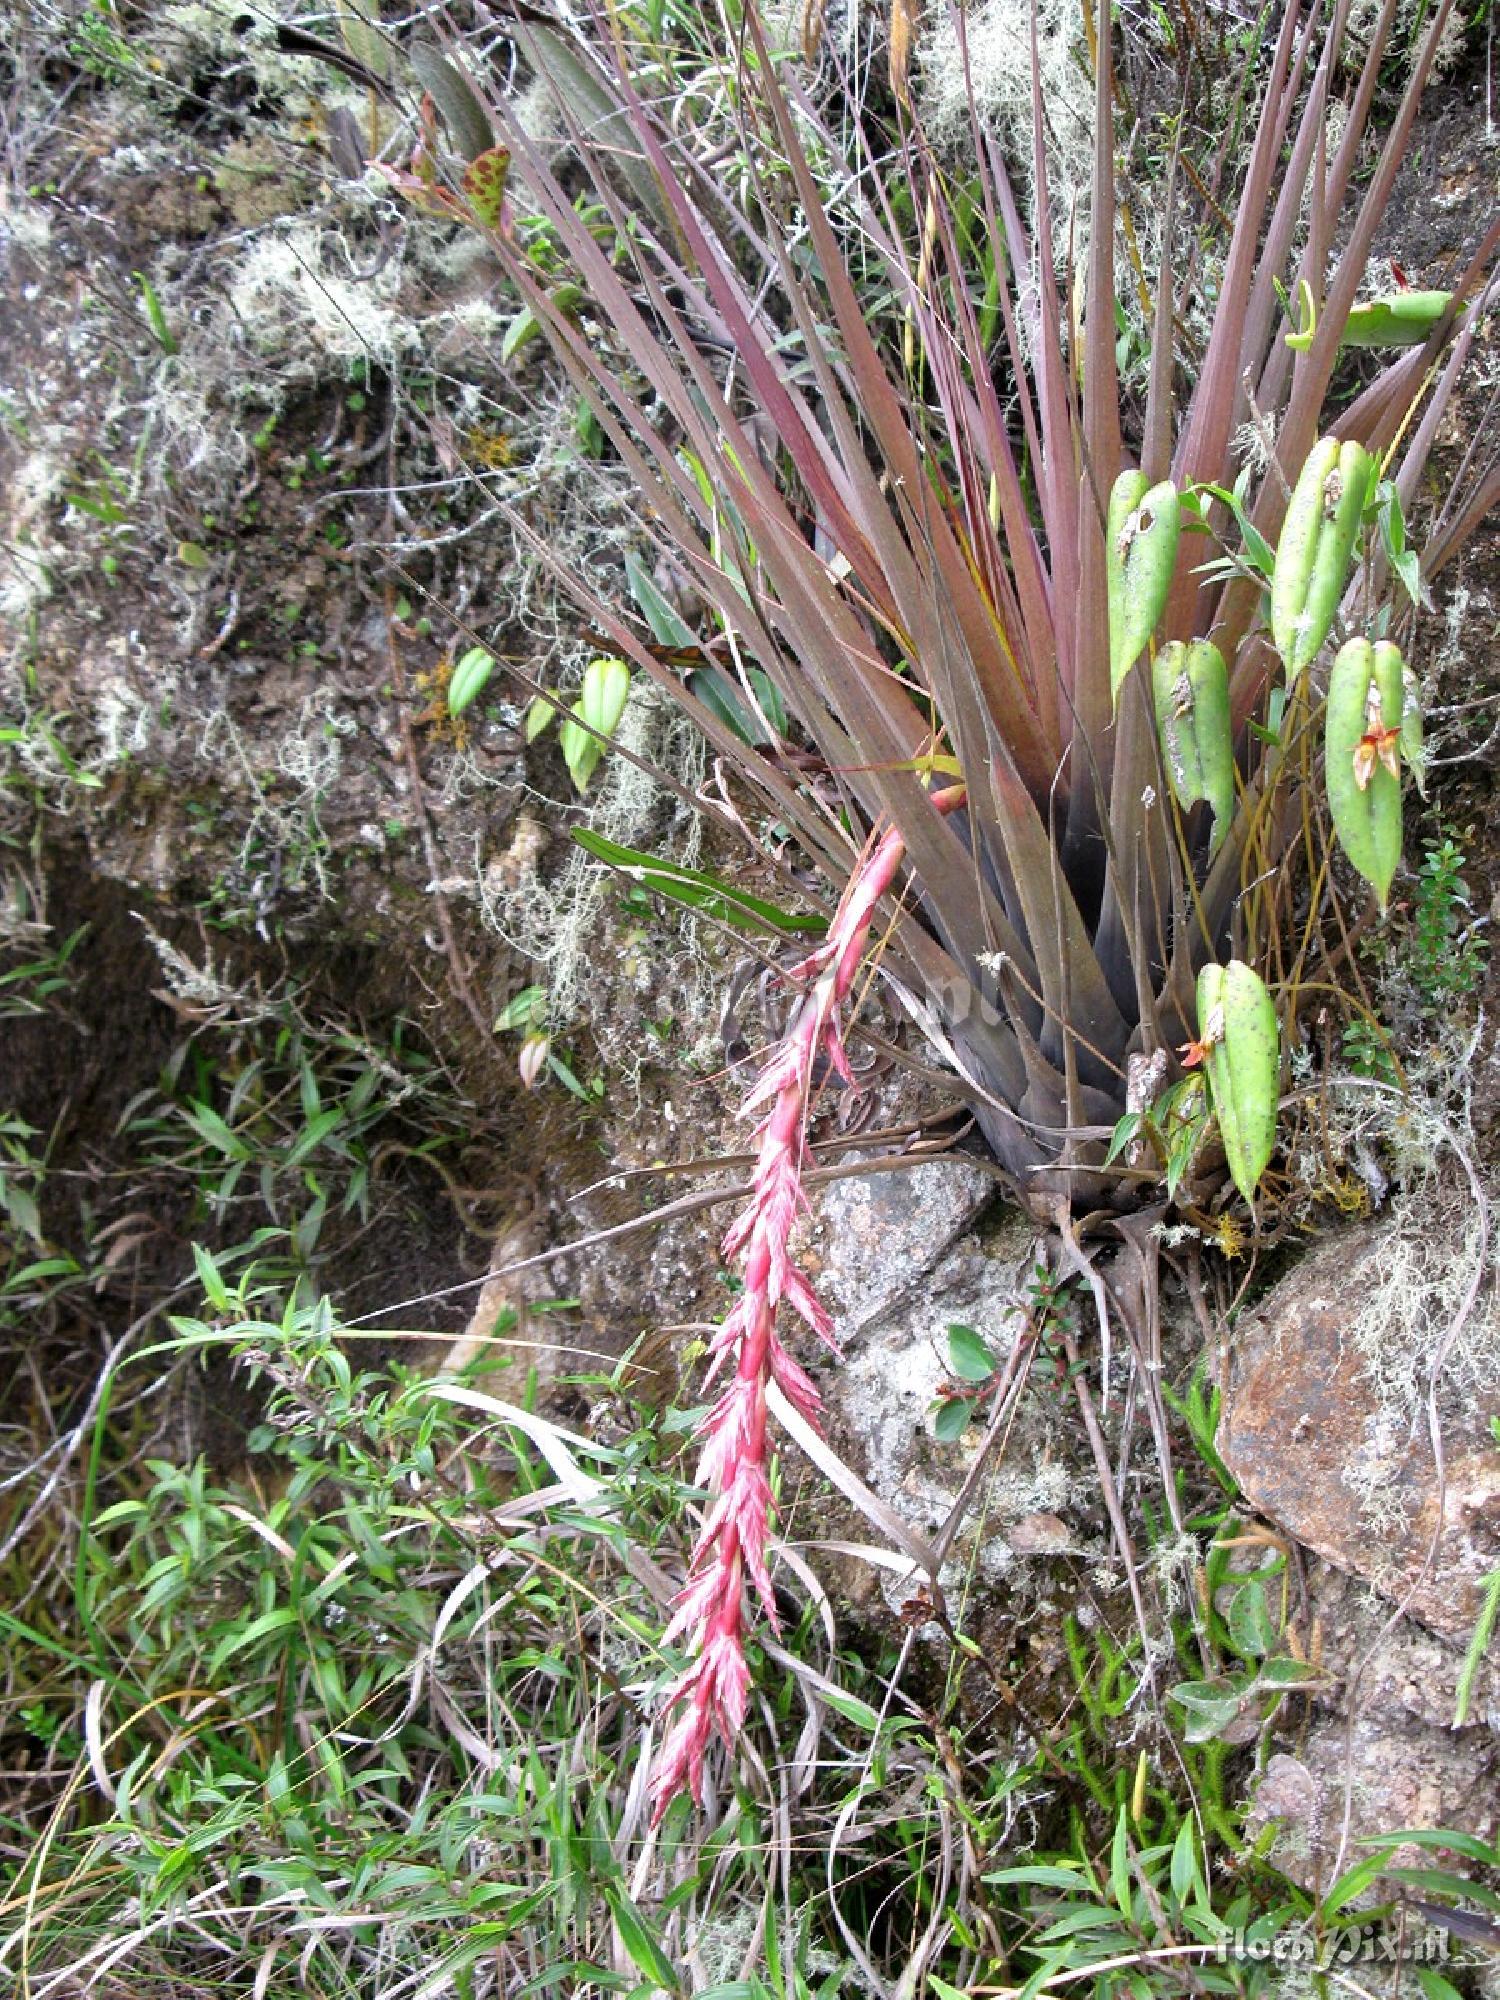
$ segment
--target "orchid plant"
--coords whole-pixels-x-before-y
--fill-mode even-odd
[[[1347,1],[1284,8],[1225,233],[1179,198],[1176,152],[1168,175],[1144,408],[1128,423],[1115,350],[1121,282],[1149,291],[1144,271],[1117,272],[1114,25],[1093,14],[1094,149],[1086,257],[1059,270],[1038,84],[1029,226],[1000,147],[975,113],[962,229],[945,169],[915,114],[903,45],[881,163],[860,120],[844,134],[748,0],[721,16],[736,88],[701,128],[660,46],[628,39],[629,16],[601,8],[579,25],[528,7],[509,32],[571,119],[565,157],[532,140],[506,98],[486,105],[479,157],[508,157],[508,194],[471,214],[638,493],[641,537],[686,574],[707,611],[688,637],[761,717],[767,687],[801,758],[747,738],[650,626],[575,576],[560,577],[617,655],[689,712],[733,777],[742,804],[726,835],[761,816],[789,830],[830,891],[826,940],[785,976],[799,998],[744,1108],[758,1120],[753,1194],[723,1246],[744,1287],[712,1345],[725,1385],[705,1419],[700,1477],[711,1498],[672,1630],[691,1647],[655,1784],[659,1811],[683,1784],[697,1793],[711,1734],[734,1740],[746,1711],[746,1595],[775,1616],[768,1575],[768,1384],[812,1418],[818,1396],[776,1330],[782,1304],[827,1339],[830,1325],[791,1253],[819,1055],[844,1070],[842,1013],[871,930],[881,928],[881,974],[957,1076],[991,1151],[1034,1214],[1074,1234],[1201,1197],[1213,1168],[1209,1113],[1233,1182],[1252,1204],[1274,1148],[1282,1043],[1300,984],[1314,983],[1336,892],[1322,799],[1347,858],[1385,900],[1399,859],[1401,771],[1420,757],[1413,680],[1396,645],[1425,589],[1500,493],[1495,447],[1476,443],[1437,515],[1418,574],[1403,525],[1492,288],[1500,228],[1418,313],[1368,295],[1367,269],[1452,0],[1437,0],[1410,78],[1371,163],[1372,106],[1400,0],[1385,0],[1359,61],[1346,68]],[[1203,1073],[1192,1162],[1151,1152],[1166,1125],[1152,1111]],[[1334,417],[1325,413],[1341,350],[1384,332],[1397,345]],[[523,202],[565,254],[565,280],[537,268],[515,221]],[[996,283],[981,304],[964,261],[978,226]],[[1215,301],[1205,342],[1188,338],[1190,300]],[[724,174],[726,114],[736,174]]]

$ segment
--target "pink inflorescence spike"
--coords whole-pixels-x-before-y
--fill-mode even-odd
[[[698,1480],[712,1497],[666,1637],[688,1636],[693,1662],[669,1692],[667,1706],[681,1710],[660,1752],[652,1783],[655,1820],[685,1785],[700,1800],[704,1755],[714,1732],[731,1747],[743,1723],[750,1684],[744,1653],[746,1582],[752,1585],[774,1630],[778,1623],[767,1563],[771,1507],[768,1471],[766,1389],[773,1380],[800,1414],[816,1424],[821,1401],[809,1377],[776,1335],[777,1308],[783,1300],[832,1347],[832,1319],[789,1254],[791,1230],[807,1205],[802,1179],[808,1160],[806,1124],[819,1058],[852,1082],[839,1014],[858,970],[874,912],[904,858],[904,842],[893,828],[861,859],[823,943],[788,975],[805,989],[779,1044],[774,1048],[742,1111],[763,1113],[755,1133],[756,1157],[750,1201],[726,1233],[722,1250],[743,1280],[743,1293],[711,1341],[710,1381],[733,1363],[733,1376],[703,1420]]]

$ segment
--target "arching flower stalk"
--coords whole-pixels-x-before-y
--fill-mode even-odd
[[[817,1422],[823,1398],[776,1335],[776,1310],[783,1300],[832,1348],[835,1324],[790,1253],[791,1229],[809,1204],[801,1184],[808,1157],[806,1126],[820,1056],[852,1085],[841,1017],[877,907],[906,855],[906,843],[892,827],[856,867],[825,941],[787,975],[805,990],[741,1113],[761,1112],[750,1201],[724,1235],[724,1258],[740,1271],[745,1288],[710,1344],[710,1379],[732,1363],[734,1376],[702,1424],[698,1482],[712,1497],[666,1639],[689,1634],[695,1661],[668,1694],[668,1708],[682,1709],[661,1751],[651,1785],[657,1821],[685,1784],[700,1799],[706,1747],[714,1731],[731,1747],[743,1723],[751,1681],[744,1654],[747,1581],[753,1586],[773,1630],[780,1628],[766,1560],[772,1503],[766,1464],[766,1390],[772,1381],[811,1425]]]
[[[903,862],[906,842],[892,828],[866,853],[852,876],[824,942],[786,975],[804,990],[783,1035],[742,1108],[742,1115],[763,1114],[758,1125],[751,1198],[725,1235],[722,1254],[742,1277],[744,1291],[711,1340],[709,1380],[732,1363],[734,1376],[703,1420],[698,1481],[712,1497],[666,1639],[689,1635],[694,1660],[668,1694],[667,1707],[682,1709],[660,1752],[652,1783],[655,1821],[685,1784],[700,1801],[704,1755],[714,1731],[731,1748],[744,1722],[750,1679],[744,1653],[747,1581],[752,1586],[773,1629],[780,1629],[767,1564],[771,1503],[768,1469],[766,1389],[773,1380],[803,1417],[816,1425],[822,1402],[812,1381],[777,1337],[776,1313],[783,1300],[833,1349],[832,1318],[789,1253],[791,1232],[808,1204],[801,1180],[808,1160],[806,1125],[821,1056],[846,1083],[854,1082],[845,1050],[842,1009],[858,970],[876,909]],[[933,800],[940,811],[951,811],[964,797],[956,786]]]

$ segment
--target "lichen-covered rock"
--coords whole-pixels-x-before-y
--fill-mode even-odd
[[[952,1373],[947,1328],[957,1322],[973,1328],[1001,1362],[1024,1323],[1037,1240],[1034,1225],[1018,1211],[1003,1206],[986,1215],[996,1184],[972,1163],[953,1157],[894,1174],[837,1181],[820,1198],[813,1246],[820,1287],[835,1311],[844,1360],[821,1376],[830,1438],[868,1485],[924,1536],[940,1531],[960,1496],[986,1432],[982,1415],[960,1438],[944,1441],[934,1435],[933,1412]],[[1023,1561],[1039,1572],[1047,1559],[1084,1541],[1063,1517],[1076,1497],[1076,1457],[1056,1446],[1027,1400],[1004,1450],[986,1469],[983,1504],[966,1515],[940,1581],[958,1591],[974,1568],[991,1583],[1014,1580]],[[892,1607],[900,1605],[925,1579],[881,1572],[880,1583]]]
[[[1462,1640],[1474,1629],[1485,1575],[1500,1564],[1500,1459],[1488,1426],[1500,1379],[1495,1363],[1493,1307],[1482,1299],[1451,1343],[1434,1393],[1443,1449],[1440,1475],[1428,1422],[1426,1377],[1465,1289],[1473,1247],[1429,1214],[1420,1234],[1412,1217],[1331,1237],[1310,1253],[1234,1331],[1227,1359],[1219,1451],[1254,1508],[1332,1563],[1363,1578],[1440,1633]]]
[[[1463,1649],[1439,1639],[1408,1618],[1392,1619],[1386,1606],[1341,1572],[1314,1562],[1307,1578],[1308,1607],[1325,1681],[1308,1717],[1299,1702],[1286,1714],[1288,1748],[1271,1756],[1251,1796],[1249,1832],[1275,1821],[1279,1830],[1271,1857],[1280,1870],[1310,1890],[1327,1889],[1339,1871],[1363,1857],[1362,1839],[1406,1829],[1443,1827],[1492,1841],[1500,1824],[1499,1686],[1492,1670],[1480,1668],[1464,1728],[1453,1727]],[[1393,1865],[1433,1865],[1436,1858],[1412,1845],[1397,1852]]]
[[[982,1164],[959,1155],[948,1155],[901,1170],[836,1180],[819,1196],[817,1238],[809,1268],[832,1310],[841,1342],[916,1293],[942,1254],[971,1225],[996,1192],[996,1181]]]

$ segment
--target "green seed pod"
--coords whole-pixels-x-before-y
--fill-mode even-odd
[[[1384,910],[1401,853],[1402,813],[1399,762],[1405,700],[1403,661],[1396,645],[1356,637],[1342,647],[1331,669],[1325,724],[1325,779],[1334,830],[1353,868],[1374,887]]]
[[[1200,973],[1197,990],[1199,1038],[1216,1119],[1233,1182],[1247,1203],[1253,1203],[1254,1191],[1273,1151],[1276,1134],[1280,1063],[1279,1029],[1274,1004],[1264,983],[1247,964],[1233,960],[1228,966],[1206,965]]]
[[[449,680],[446,696],[447,711],[450,717],[457,718],[472,704],[492,676],[497,663],[494,657],[483,648],[470,648],[458,661]]]
[[[1176,488],[1168,479],[1148,488],[1146,475],[1137,470],[1126,470],[1115,481],[1108,508],[1106,561],[1109,613],[1112,697],[1117,703],[1120,686],[1145,647],[1165,607],[1174,572],[1180,524],[1180,503]]]
[[[1153,663],[1153,692],[1163,763],[1175,797],[1184,809],[1203,799],[1213,808],[1214,821],[1210,852],[1216,852],[1227,831],[1234,805],[1234,769],[1227,670],[1222,655],[1212,642],[1200,639],[1188,643],[1173,640],[1158,650]]]
[[[1316,655],[1328,635],[1344,585],[1375,467],[1370,455],[1357,444],[1324,437],[1311,451],[1294,488],[1276,553],[1271,589],[1273,638],[1292,682]]]

